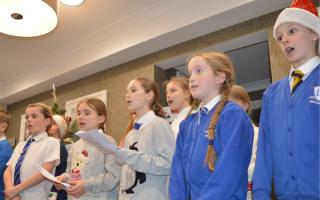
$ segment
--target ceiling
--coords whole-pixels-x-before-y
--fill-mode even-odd
[[[59,17],[59,24],[53,32],[43,36],[32,38],[20,38],[8,36],[0,33],[0,103],[8,105],[50,89],[53,83],[59,86],[134,59],[171,46],[203,35],[288,6],[291,0],[230,0],[222,2],[217,0],[133,0],[128,1],[120,0],[86,0],[84,4],[78,7],[70,7],[60,4]]]

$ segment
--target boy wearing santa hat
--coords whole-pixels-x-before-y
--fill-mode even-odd
[[[52,118],[52,125],[48,132],[49,135],[59,140],[60,144],[60,163],[56,168],[55,176],[59,176],[66,171],[67,165],[67,161],[68,153],[64,143],[63,142],[63,138],[65,137],[68,128],[65,120],[62,116],[58,115],[53,115]],[[66,191],[62,190],[58,190],[53,186],[49,195],[50,199],[62,200],[66,200],[67,199],[67,195]]]
[[[260,123],[258,149],[256,164],[253,180],[253,192],[255,200],[262,200],[270,199],[272,188],[272,181],[274,184],[274,188],[277,199],[290,200],[296,199],[311,200],[320,198],[319,190],[320,186],[319,163],[319,138],[320,132],[319,128],[320,118],[320,60],[319,53],[320,21],[316,7],[311,0],[295,0],[290,7],[283,10],[278,17],[274,26],[273,35],[278,42],[283,53],[292,64],[290,71],[289,76],[271,85],[264,93]]]

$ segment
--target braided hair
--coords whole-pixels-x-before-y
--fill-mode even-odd
[[[232,62],[226,54],[218,52],[198,52],[191,57],[189,61],[194,57],[198,56],[203,58],[211,67],[215,76],[222,72],[225,76],[225,80],[219,89],[219,92],[222,96],[216,108],[209,124],[208,131],[207,129],[208,135],[208,144],[205,162],[210,170],[214,172],[215,166],[215,162],[217,159],[217,155],[213,145],[213,141],[215,137],[216,132],[216,128],[219,118],[220,114],[228,100],[229,93],[230,95],[231,88],[234,82],[234,70]]]

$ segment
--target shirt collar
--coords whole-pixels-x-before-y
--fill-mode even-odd
[[[191,107],[192,106],[187,106],[181,110],[177,116],[177,118],[186,116],[189,111],[190,111]]]
[[[314,56],[314,57],[310,59],[301,66],[298,69],[303,72],[304,76],[303,76],[302,80],[305,80],[309,75],[320,63],[320,57],[318,56]],[[289,81],[293,80],[291,75],[294,70],[296,70],[292,65],[291,67],[289,77]]]
[[[7,137],[4,136],[0,137],[0,141],[6,140],[6,138]]]
[[[136,121],[136,123],[139,123],[143,125],[140,127],[140,129],[148,124],[155,118],[156,118],[156,116],[154,112],[152,111],[150,111],[148,112]]]
[[[31,138],[33,138],[36,142],[48,137],[48,136],[47,132],[42,132],[44,133],[41,133],[35,136],[34,137],[30,136],[29,137],[27,140]]]
[[[209,111],[220,101],[221,97],[220,95],[219,95],[215,97],[206,104],[204,105],[200,104],[199,108],[202,107],[206,107],[208,110]]]

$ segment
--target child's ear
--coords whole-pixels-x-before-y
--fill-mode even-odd
[[[104,115],[100,115],[99,114],[98,119],[99,124],[101,124],[105,122],[106,118]]]
[[[217,83],[222,84],[226,79],[226,74],[222,72],[218,72],[216,76]]]
[[[315,41],[319,40],[319,35],[313,31],[311,32],[312,40]]]
[[[243,107],[245,110],[246,112],[249,108],[249,104],[245,102],[243,103]]]
[[[46,118],[45,121],[46,121],[46,125],[49,126],[52,122],[53,121],[49,118]]]
[[[150,103],[154,97],[154,92],[152,91],[150,91],[146,93],[147,98]]]

